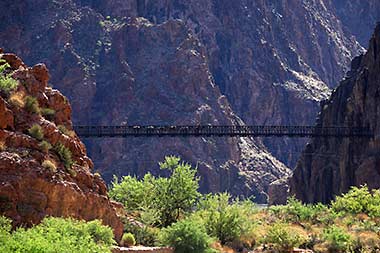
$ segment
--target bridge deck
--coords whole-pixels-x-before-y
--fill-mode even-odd
[[[74,126],[74,129],[80,137],[137,137],[169,136],[174,137],[207,136],[232,137],[236,136],[245,137],[285,137],[345,137],[373,137],[373,134],[368,129],[344,127],[326,127],[304,126],[222,126],[201,125],[197,126]]]

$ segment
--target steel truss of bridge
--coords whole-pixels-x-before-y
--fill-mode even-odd
[[[307,126],[262,126],[258,125],[254,126],[225,126],[199,125],[166,126],[152,125],[150,126],[74,126],[74,129],[78,136],[86,138],[107,137],[120,137],[124,138],[131,137],[162,137],[166,136],[173,137],[256,137],[336,137],[340,138],[347,137],[354,137],[369,138],[373,137],[373,133],[367,129],[361,128],[342,127],[336,126],[329,127]]]

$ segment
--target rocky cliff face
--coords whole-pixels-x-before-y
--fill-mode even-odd
[[[334,6],[326,5],[321,1],[247,1],[243,0],[233,1],[166,0],[130,1],[89,1],[76,1],[85,6],[90,6],[105,16],[118,17],[131,16],[148,18],[153,24],[160,24],[172,19],[181,19],[205,47],[210,71],[221,91],[228,99],[234,112],[247,124],[275,124],[292,125],[312,124],[318,111],[318,103],[330,95],[329,87],[333,87],[343,76],[352,57],[358,55],[362,49],[351,35],[345,32],[335,13]],[[265,139],[265,144],[274,155],[289,166],[293,167],[304,144],[303,140],[285,139]]]
[[[3,54],[0,48],[0,59],[4,60],[11,66],[5,71],[18,81],[17,89],[10,92],[1,91],[0,108],[0,214],[12,218],[15,226],[36,224],[46,216],[72,217],[86,220],[101,219],[104,224],[111,226],[114,230],[116,238],[120,240],[123,230],[123,225],[118,216],[118,211],[122,211],[122,206],[109,200],[105,183],[99,176],[90,173],[94,163],[87,157],[85,146],[73,132],[69,132],[72,128],[71,115],[71,108],[66,98],[58,91],[48,86],[49,74],[44,64],[38,64],[31,68],[27,67],[18,57],[12,54]],[[74,164],[70,166],[64,164],[68,157],[64,157],[58,150],[58,146],[70,152]],[[41,127],[40,134],[30,132],[32,127],[37,125]],[[36,99],[40,107],[45,109],[39,112],[35,102],[31,103],[32,98]]]
[[[327,98],[333,85],[342,77],[350,58],[363,50],[349,33],[345,32],[332,8],[319,1],[251,1],[181,0],[165,1],[72,0],[56,1],[16,1],[5,0],[0,3],[0,8],[10,10],[0,14],[0,44],[24,57],[29,63],[46,62],[52,73],[52,81],[72,102],[75,124],[302,124],[312,124],[317,113],[320,101]],[[265,201],[269,184],[290,172],[280,160],[290,166],[294,164],[304,144],[304,140],[282,139],[251,140],[246,138],[214,139],[173,139],[86,140],[90,156],[94,159],[97,169],[109,180],[113,174],[123,175],[130,173],[140,175],[149,170],[158,173],[157,161],[162,160],[164,155],[176,154],[198,166],[202,181],[202,191],[230,191],[236,195],[255,195],[260,202]]]
[[[357,39],[363,46],[367,47],[369,38],[370,38],[373,31],[373,28],[380,19],[380,2],[376,0],[365,0],[367,1],[355,0],[348,1],[342,0],[327,0],[325,4],[330,4],[336,10],[336,14],[340,19],[342,23]]]
[[[317,122],[318,126],[343,126],[368,128],[375,133],[375,138],[365,139],[347,138],[343,139],[333,138],[324,139],[318,138],[313,139],[306,147],[290,181],[291,193],[300,199],[307,202],[328,202],[336,195],[348,190],[350,186],[367,184],[371,188],[379,188],[380,166],[380,105],[379,101],[380,91],[380,25],[379,23],[370,41],[370,45],[366,54],[353,60],[351,70],[332,95],[330,99],[323,104],[319,118]]]

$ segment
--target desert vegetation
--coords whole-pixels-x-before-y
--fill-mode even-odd
[[[9,252],[52,252],[63,252],[104,253],[111,252],[111,246],[115,244],[113,237],[113,233],[111,228],[101,225],[100,221],[96,220],[88,222],[80,221],[72,219],[54,218],[50,217],[43,220],[41,224],[28,229],[23,228],[19,228],[13,231],[11,229],[11,220],[0,216],[0,252],[8,253]]]
[[[164,162],[160,164],[161,169],[169,170],[170,174],[168,178],[155,177],[149,173],[141,179],[129,176],[119,179],[115,177],[110,189],[110,196],[114,199],[123,203],[129,215],[135,220],[135,224],[131,223],[130,218],[125,220],[126,233],[130,233],[134,235],[137,244],[171,246],[175,247],[176,252],[198,253],[205,252],[241,252],[245,250],[255,250],[259,252],[292,252],[293,248],[309,249],[315,252],[378,252],[380,248],[380,191],[376,190],[370,191],[367,186],[354,187],[346,194],[339,196],[328,205],[320,204],[305,204],[294,198],[289,198],[286,205],[273,206],[266,208],[259,208],[250,200],[241,200],[237,198],[233,198],[227,193],[223,193],[203,195],[198,192],[198,179],[196,175],[196,169],[174,157],[167,157]]]

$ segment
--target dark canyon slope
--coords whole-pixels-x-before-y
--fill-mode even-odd
[[[291,194],[306,202],[328,202],[336,195],[347,191],[351,185],[359,186],[365,184],[370,188],[380,188],[380,180],[380,97],[380,24],[378,24],[369,44],[369,48],[366,54],[356,58],[352,61],[351,70],[332,95],[330,99],[324,103],[321,113],[317,122],[318,126],[335,126],[333,125],[368,128],[376,134],[372,139],[358,139],[354,138],[338,139],[331,138],[327,139],[315,138],[306,147],[290,181]]]
[[[68,131],[72,129],[71,114],[71,106],[65,97],[58,91],[48,86],[49,74],[44,64],[38,64],[31,68],[26,66],[18,57],[12,54],[3,54],[0,48],[0,57],[1,61],[5,60],[11,66],[5,71],[17,80],[18,86],[14,91],[8,92],[1,89],[0,96],[0,214],[12,218],[14,226],[28,226],[39,223],[46,216],[69,217],[88,220],[101,219],[103,223],[113,228],[117,241],[121,238],[123,231],[123,224],[119,216],[122,212],[123,208],[121,204],[111,201],[107,195],[107,188],[100,176],[90,173],[94,163],[87,157],[85,147],[75,133]],[[71,152],[71,158],[74,164],[70,164],[67,152]],[[42,115],[38,109],[44,108]],[[44,114],[49,110],[54,113]],[[62,131],[64,125],[67,131]],[[34,98],[36,102],[31,102]]]
[[[8,9],[0,14],[0,46],[21,55],[28,63],[46,62],[52,74],[52,82],[72,101],[74,124],[265,124],[313,124],[319,108],[319,102],[329,96],[331,87],[341,79],[351,58],[362,52],[362,48],[338,18],[336,8],[321,1],[301,1],[291,0],[273,1],[181,0],[166,1],[114,0],[14,1],[6,0],[0,2],[0,9]],[[148,171],[159,172],[156,162],[169,154],[178,155],[198,166],[202,181],[202,191],[229,191],[235,195],[255,195],[260,202],[265,202],[268,184],[290,173],[282,162],[289,166],[293,166],[304,144],[304,140],[281,139],[253,140],[245,138],[215,139],[171,139],[86,140],[89,154],[93,159],[97,169],[109,180],[113,174],[124,175],[130,173],[141,175]]]
[[[357,39],[361,44],[366,47],[369,39],[373,31],[373,27],[375,26],[376,22],[380,21],[380,1],[376,0],[349,0],[351,1],[343,0],[328,0],[326,4],[331,4],[336,11],[336,15],[340,18],[341,22]]]
[[[329,97],[329,87],[333,87],[342,78],[351,59],[360,53],[362,49],[351,35],[345,31],[335,13],[334,6],[325,5],[322,1],[306,1],[290,0],[274,1],[216,0],[198,1],[179,0],[169,1],[164,0],[132,1],[106,1],[88,0],[78,2],[85,6],[90,6],[105,16],[118,17],[130,16],[146,18],[155,25],[174,19],[180,19],[186,24],[205,47],[209,69],[222,94],[226,95],[234,112],[247,124],[275,124],[292,125],[312,124],[319,109],[318,102]],[[293,167],[304,144],[303,141],[291,139],[279,140],[265,139],[265,143],[271,152],[288,166]]]

